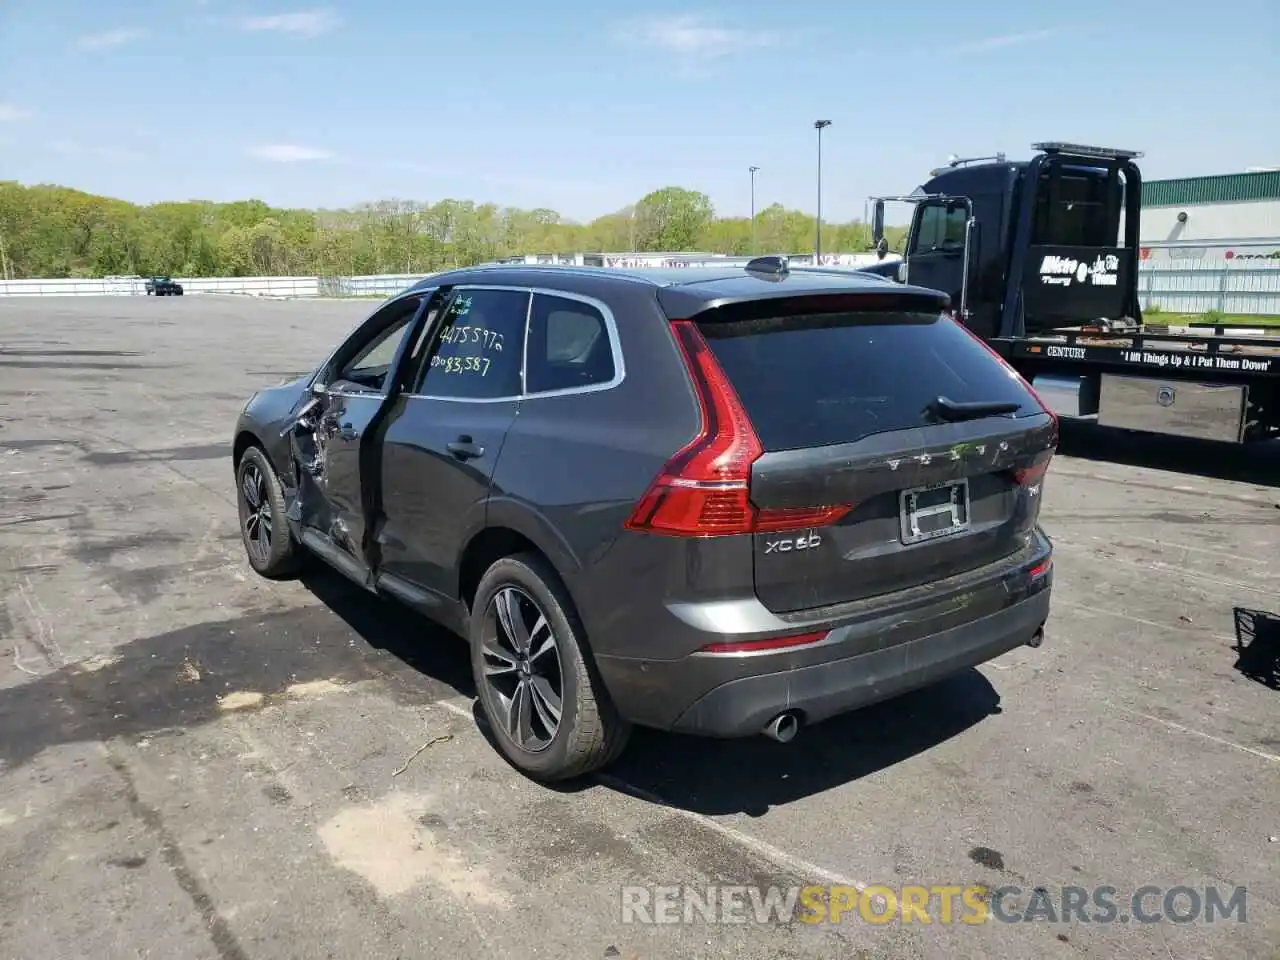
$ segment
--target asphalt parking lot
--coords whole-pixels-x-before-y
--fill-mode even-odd
[[[1054,609],[1043,648],[1020,650],[932,689],[809,729],[788,746],[763,739],[722,744],[643,732],[609,774],[559,791],[531,784],[502,763],[475,722],[465,647],[393,602],[367,598],[332,575],[273,585],[248,569],[238,535],[228,446],[235,416],[250,392],[308,368],[374,307],[369,301],[287,302],[197,297],[0,299],[0,958],[520,958],[1145,957],[1275,957],[1280,931],[1280,487],[1280,455],[1148,439],[1069,436],[1047,480],[1044,522],[1058,549]],[[1116,887],[1122,908],[1137,887],[1247,888],[1247,918],[1187,923],[870,923],[851,913],[840,924],[623,924],[622,887],[718,883],[1020,887],[1020,908],[1034,889]]]

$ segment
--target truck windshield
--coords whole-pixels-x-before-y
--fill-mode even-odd
[[[1042,173],[1037,186],[1031,243],[1035,245],[1049,245],[1111,247],[1116,245],[1119,225],[1120,199],[1119,183],[1104,170],[1058,167]]]

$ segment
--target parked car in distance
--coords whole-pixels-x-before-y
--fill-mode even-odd
[[[1039,646],[1050,608],[1052,547],[1038,525],[1043,479],[1058,442],[1058,422],[1021,377],[949,315],[947,295],[850,272],[790,270],[784,258],[762,257],[742,266],[669,271],[516,264],[467,268],[434,276],[383,303],[307,376],[255,393],[235,424],[233,454],[242,534],[250,565],[267,578],[289,577],[305,557],[316,555],[368,591],[400,599],[468,639],[479,701],[505,758],[534,779],[561,780],[601,767],[619,755],[634,724],[715,737],[770,736],[788,742],[802,726],[917,688],[1026,644]]]
[[[147,295],[164,296],[183,295],[184,291],[181,284],[165,276],[156,276],[147,279],[145,283],[145,290]]]

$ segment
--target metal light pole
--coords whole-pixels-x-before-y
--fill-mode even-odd
[[[749,167],[751,187],[751,251],[753,255],[757,252],[756,239],[756,216],[755,193],[755,177],[760,168],[754,165]]]
[[[822,130],[831,125],[831,120],[819,120],[814,122],[814,127],[817,132],[817,209],[816,232],[814,262],[815,266],[820,265],[821,247],[821,234],[822,212],[821,204],[822,174],[822,155],[821,151],[822,135]]]

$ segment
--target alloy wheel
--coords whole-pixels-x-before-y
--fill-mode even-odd
[[[564,683],[559,646],[546,614],[529,594],[517,587],[506,584],[495,593],[486,607],[482,627],[483,678],[499,714],[494,719],[514,742],[527,752],[540,752],[552,744],[560,725],[563,707]]]
[[[241,493],[246,509],[243,525],[246,544],[256,562],[265,564],[270,557],[272,544],[273,517],[264,474],[256,464],[250,462],[242,473]]]

